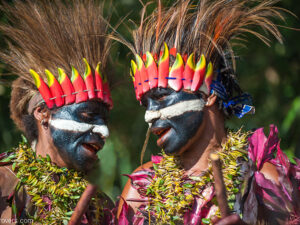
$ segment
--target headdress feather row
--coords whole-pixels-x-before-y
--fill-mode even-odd
[[[107,78],[102,76],[102,74],[100,71],[100,62],[96,67],[94,75],[93,74],[90,66],[85,58],[83,59],[86,66],[85,72],[83,77],[79,74],[78,70],[72,67],[72,73],[71,80],[62,68],[58,68],[58,75],[59,73],[58,81],[55,77],[50,71],[46,69],[45,72],[48,82],[48,86],[44,81],[38,73],[31,69],[30,72],[40,93],[42,96],[49,109],[52,109],[54,106],[59,107],[70,104],[83,102],[88,100],[95,99],[100,99],[111,107],[113,106],[109,88]]]
[[[112,75],[105,72],[111,43],[109,26],[109,22],[105,19],[103,11],[104,3],[97,0],[50,0],[17,0],[12,4],[2,1],[0,7],[1,13],[6,16],[7,24],[0,24],[0,30],[8,42],[8,50],[0,52],[0,58],[11,67],[11,71],[19,77],[13,82],[11,104],[10,103],[11,116],[20,129],[24,130],[22,118],[33,110],[41,100],[40,93],[49,108],[58,107],[68,104],[76,103],[92,99],[98,99],[112,106],[107,79],[103,74]],[[85,64],[81,61],[85,58]]]
[[[136,61],[131,60],[131,69],[130,73],[134,83],[136,97],[139,101],[142,95],[151,89],[158,87],[166,88],[169,87],[177,91],[182,89],[194,91],[200,90],[209,95],[212,79],[213,67],[212,63],[206,64],[206,60],[204,55],[200,56],[199,60],[195,64],[195,54],[181,56],[181,54],[177,53],[175,47],[170,50],[165,42],[163,52],[161,52],[159,60],[157,60],[157,55],[152,55],[148,50],[143,57],[136,55]],[[170,55],[176,58],[172,66],[170,66]]]
[[[245,41],[245,34],[253,34],[269,46],[270,41],[266,36],[260,33],[259,29],[271,34],[281,42],[282,38],[277,26],[271,19],[285,20],[281,13],[287,10],[273,6],[278,0],[199,0],[177,0],[167,7],[162,7],[161,0],[158,0],[158,7],[149,16],[145,16],[146,8],[149,4],[144,6],[140,25],[132,31],[133,39],[133,44],[127,42],[121,38],[122,42],[126,44],[136,56],[136,62],[131,61],[131,73],[133,77],[136,94],[138,100],[150,89],[158,87],[168,87],[178,91],[184,89],[194,91],[202,91],[207,94],[213,92],[218,95],[222,93],[213,90],[212,88],[221,85],[212,85],[213,81],[217,81],[222,83],[226,91],[227,101],[243,93],[235,78],[235,59],[233,48]]]

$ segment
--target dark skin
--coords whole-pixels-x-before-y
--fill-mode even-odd
[[[103,147],[105,140],[99,133],[95,133],[90,130],[85,132],[73,132],[56,129],[50,126],[50,119],[59,119],[72,120],[76,122],[88,124],[101,125],[107,124],[108,112],[108,106],[100,101],[94,100],[77,104],[67,105],[53,110],[49,110],[44,107],[37,107],[34,111],[34,115],[38,129],[38,138],[35,150],[37,155],[44,157],[48,154],[53,162],[60,167],[72,168],[87,173],[95,166],[96,166],[99,160],[95,152],[90,151],[83,147],[83,144],[90,143],[97,145],[99,150]],[[10,165],[0,167],[0,215],[1,219],[8,219],[12,218],[12,211],[7,201],[8,196],[13,192],[18,181]],[[107,196],[103,196],[99,201],[99,205],[100,205],[106,208],[114,208],[113,204]],[[17,208],[21,208],[25,206],[26,200],[22,194],[17,203]]]
[[[81,123],[96,125],[104,125],[107,123],[108,109],[106,105],[97,101],[90,101],[77,104],[67,105],[52,111],[38,107],[34,110],[34,115],[37,120],[39,135],[36,147],[36,154],[44,157],[48,154],[54,163],[61,167],[73,168],[83,172],[87,172],[95,166],[99,158],[94,154],[103,147],[105,140],[100,134],[94,133],[89,130],[85,132],[67,131],[52,127],[48,124],[50,119],[60,119],[69,120]],[[94,144],[98,149],[93,152],[86,149],[84,144]]]
[[[203,118],[203,111],[189,111],[184,113],[180,116],[172,117],[167,119],[159,118],[154,118],[150,121],[146,121],[149,123],[152,123],[151,130],[152,133],[157,134],[166,130],[169,132],[164,135],[158,135],[162,137],[157,142],[158,146],[164,150],[168,154],[176,154],[183,149],[188,147],[187,143],[189,142],[190,138],[194,136],[197,131],[199,126],[202,122]],[[163,109],[174,106],[179,102],[196,100],[203,99],[201,94],[193,94],[183,91],[177,92],[172,89],[166,88],[159,88],[157,89],[153,89],[151,90],[143,96],[142,101],[143,106],[149,111],[155,111]]]
[[[184,169],[187,175],[198,175],[208,168],[208,159],[211,152],[221,149],[221,145],[226,139],[226,132],[224,126],[224,117],[218,108],[216,102],[217,98],[214,94],[207,96],[204,94],[196,94],[185,91],[176,92],[172,90],[159,89],[153,89],[144,95],[142,99],[142,103],[146,108],[148,110],[156,110],[175,104],[179,102],[197,98],[202,99],[206,102],[202,112],[194,112],[191,116],[191,112],[184,113],[178,117],[169,119],[165,121],[161,118],[157,118],[153,121],[150,122],[156,126],[156,124],[167,124],[174,130],[180,130],[180,132],[173,132],[170,136],[171,139],[175,139],[176,145],[172,145],[172,142],[168,142],[168,134],[160,134],[164,137],[158,137],[161,139],[166,141],[157,141],[161,148],[163,146],[168,150],[167,154],[177,154],[180,158]],[[129,199],[139,199],[140,197],[139,193],[131,186],[130,179],[123,190],[122,198],[129,201],[127,201],[129,208],[130,217],[136,212],[137,208],[143,204],[142,202],[132,201]],[[231,215],[221,219],[214,218],[213,223],[219,225],[243,225],[245,224],[238,215]],[[265,176],[267,178],[278,182],[278,175],[275,169],[276,168],[267,162],[261,171]],[[152,163],[148,162],[135,170],[134,172],[145,169],[149,169],[152,167]],[[187,125],[186,127],[184,123],[187,119],[191,120],[195,123]],[[123,200],[121,200],[118,210],[118,216],[123,204]],[[154,129],[151,130],[157,133],[161,133]],[[201,117],[200,119],[196,117]]]

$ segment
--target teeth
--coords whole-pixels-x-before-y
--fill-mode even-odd
[[[91,144],[92,147],[96,150],[98,150],[98,146],[94,144]]]
[[[160,136],[162,134],[169,129],[163,129],[161,130],[160,130],[156,132],[155,131],[156,135]]]

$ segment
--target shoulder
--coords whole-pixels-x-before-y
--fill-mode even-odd
[[[4,166],[0,166],[0,185],[1,195],[4,196],[9,195],[12,191],[18,182],[18,179],[15,174],[12,170],[12,166],[10,165],[6,165]]]
[[[124,204],[124,200],[125,200],[129,207],[129,214],[133,214],[136,210],[140,206],[144,203],[142,202],[138,201],[143,199],[142,198],[136,189],[137,188],[134,188],[131,182],[131,179],[129,178],[125,186],[121,195],[120,201],[118,207],[118,211],[117,215],[119,216],[120,213]],[[134,174],[142,171],[149,170],[153,167],[153,163],[151,161],[142,165],[136,169],[134,170],[132,174]]]
[[[18,182],[18,180],[15,175],[11,168],[11,165],[7,165],[3,166],[0,166],[0,218],[3,219],[9,219],[12,217],[12,213],[11,209],[6,200],[9,196],[14,190]]]

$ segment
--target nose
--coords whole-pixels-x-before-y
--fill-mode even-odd
[[[151,111],[155,111],[159,110],[160,106],[159,102],[150,98],[148,98],[147,101],[147,112],[148,110]]]
[[[102,139],[103,138],[107,138],[109,135],[109,130],[107,126],[105,125],[94,125],[94,128],[93,126],[92,132],[100,135]]]
[[[153,123],[153,122],[161,117],[160,110],[159,112],[160,107],[159,103],[156,101],[150,98],[147,99],[148,102],[147,106],[147,110],[145,114],[145,121],[148,123]]]
[[[153,122],[161,117],[161,114],[159,110],[155,111],[153,111],[147,110],[145,114],[145,121],[148,123],[153,123]]]

